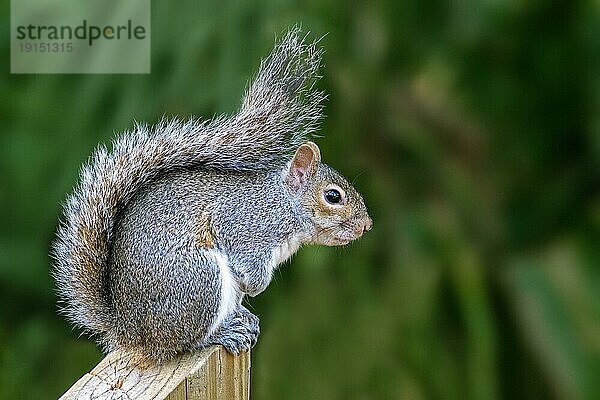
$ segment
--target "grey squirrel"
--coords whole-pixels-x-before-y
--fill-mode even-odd
[[[334,169],[322,163],[318,146],[306,138],[317,129],[322,115],[323,93],[314,88],[321,52],[315,42],[306,45],[297,28],[287,33],[261,65],[255,80],[248,89],[239,111],[231,117],[218,117],[208,122],[164,120],[153,127],[139,125],[114,140],[111,152],[100,146],[81,172],[80,183],[68,199],[53,248],[54,266],[52,273],[56,281],[61,310],[74,325],[96,338],[105,351],[124,349],[153,362],[163,362],[180,353],[220,344],[233,354],[248,350],[255,344],[259,332],[258,319],[241,304],[244,295],[256,296],[268,286],[275,268],[305,244],[344,245],[360,236],[373,225],[361,195]]]

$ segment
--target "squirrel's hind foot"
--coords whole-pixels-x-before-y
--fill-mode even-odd
[[[249,351],[256,343],[260,331],[259,326],[259,319],[243,306],[239,306],[223,323],[219,329],[214,333],[208,342],[211,344],[223,345],[227,351],[235,355],[245,351]]]

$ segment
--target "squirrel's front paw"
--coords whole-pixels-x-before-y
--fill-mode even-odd
[[[221,344],[232,354],[237,355],[241,352],[250,350],[256,343],[259,333],[259,319],[242,306],[227,319],[213,337],[210,344]]]
[[[238,280],[240,289],[243,293],[253,297],[261,293],[265,290],[268,285],[269,281],[265,281],[265,277],[261,276],[254,276],[245,272],[238,272]]]

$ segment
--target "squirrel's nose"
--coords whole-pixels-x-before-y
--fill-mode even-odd
[[[371,230],[372,226],[373,226],[373,222],[371,218],[367,216],[364,222],[363,229],[363,234],[367,231]]]

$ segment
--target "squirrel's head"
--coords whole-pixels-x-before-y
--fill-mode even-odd
[[[344,245],[358,238],[372,227],[372,221],[368,214],[363,198],[345,178],[332,168],[322,162],[319,148],[314,142],[306,142],[298,148],[285,173],[285,183],[298,202],[300,207],[309,215],[312,231],[308,242],[312,244],[318,244],[331,246]]]

